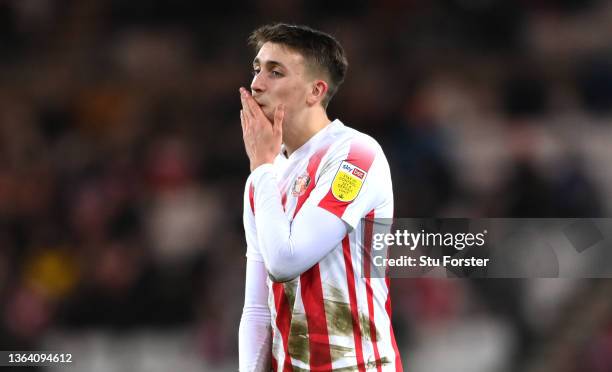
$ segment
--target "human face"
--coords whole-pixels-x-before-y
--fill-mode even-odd
[[[290,118],[307,108],[306,100],[309,84],[306,75],[304,58],[301,54],[277,43],[266,42],[260,49],[253,62],[253,71],[254,75],[251,85],[252,96],[262,109],[267,118],[272,122],[274,115],[274,110],[281,102],[285,107],[285,118]]]

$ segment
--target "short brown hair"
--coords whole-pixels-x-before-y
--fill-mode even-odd
[[[339,42],[332,36],[326,33],[311,28],[307,26],[297,25],[292,25],[281,23],[277,23],[262,26],[253,31],[248,40],[249,45],[253,46],[256,53],[267,42],[277,43],[286,46],[302,55],[311,66],[327,74],[329,79],[328,84],[328,91],[322,102],[323,107],[327,108],[329,102],[336,92],[344,80],[348,66],[347,60],[343,49]]]

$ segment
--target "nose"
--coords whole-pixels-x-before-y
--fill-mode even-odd
[[[264,74],[260,72],[254,76],[251,85],[251,89],[253,94],[258,93],[262,93],[265,89],[265,81]]]

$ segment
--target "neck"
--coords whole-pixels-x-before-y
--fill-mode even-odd
[[[293,117],[289,125],[283,125],[283,140],[287,153],[287,157],[295,151],[307,142],[311,138],[330,123],[330,121],[324,109],[321,107],[304,113],[304,114]]]

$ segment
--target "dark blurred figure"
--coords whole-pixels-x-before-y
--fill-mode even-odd
[[[418,217],[439,216],[456,191],[456,183],[449,158],[449,149],[445,139],[445,133],[436,121],[432,114],[432,108],[424,91],[417,90],[413,95],[407,98],[401,116],[389,120],[390,126],[388,145],[389,160],[394,178],[396,207],[394,216],[409,217]]]
[[[564,156],[559,160],[555,161],[556,167],[545,172],[542,168],[542,162],[538,162],[537,147],[543,145],[537,142],[538,137],[530,126],[517,124],[511,128],[510,144],[511,148],[512,160],[507,177],[500,189],[494,194],[489,215],[493,217],[522,218],[565,218],[588,217],[594,218],[601,217],[603,212],[603,201],[594,183],[585,174],[583,164],[577,156]]]

